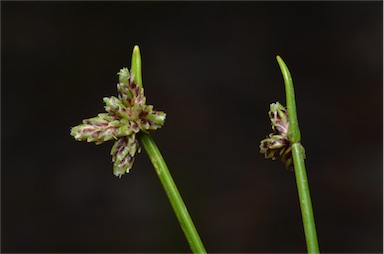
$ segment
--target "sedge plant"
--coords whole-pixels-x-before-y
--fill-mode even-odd
[[[131,69],[124,68],[119,71],[119,81],[117,85],[118,97],[113,96],[104,98],[106,112],[100,113],[95,117],[83,120],[81,124],[71,128],[71,135],[77,140],[91,142],[98,144],[111,140],[115,141],[110,153],[112,157],[114,175],[120,178],[132,168],[136,153],[141,152],[141,145],[147,153],[159,178],[193,253],[207,253],[204,246],[162,155],[149,132],[161,128],[164,124],[166,116],[164,112],[154,110],[153,105],[147,105],[142,82],[140,47],[134,46],[131,62]],[[297,186],[308,253],[319,253],[319,249],[312,206],[304,161],[306,152],[301,144],[301,136],[298,124],[293,83],[291,75],[283,60],[277,55],[277,60],[283,75],[286,92],[287,109],[278,102],[270,104],[269,116],[272,124],[273,132],[265,139],[261,141],[260,150],[266,157],[274,160],[280,157],[288,169],[295,172]]]
[[[280,56],[277,56],[277,61],[282,73],[285,86],[287,107],[286,108],[278,102],[271,104],[269,114],[272,126],[273,133],[269,134],[267,138],[261,141],[260,148],[260,152],[264,154],[266,158],[276,159],[280,156],[285,165],[288,170],[294,171],[295,175],[299,199],[307,248],[308,253],[319,253],[319,249],[316,229],[306,170],[304,161],[305,157],[305,150],[301,143],[301,135],[298,123],[294,90],[293,81],[291,75],[287,66]]]
[[[126,68],[121,69],[119,73],[119,82],[117,85],[118,97],[113,96],[104,98],[106,112],[99,114],[95,117],[83,120],[82,124],[76,126],[71,129],[71,135],[77,140],[82,141],[93,142],[100,144],[113,139],[115,142],[111,150],[113,166],[113,172],[115,176],[120,177],[129,172],[133,165],[135,154],[141,150],[139,140],[148,155],[152,163],[185,235],[191,249],[193,253],[206,253],[205,248],[173,179],[163,157],[160,152],[155,142],[149,133],[163,126],[167,115],[163,112],[154,110],[152,105],[147,105],[142,82],[141,63],[141,57],[139,47],[135,45],[132,55],[130,71]]]

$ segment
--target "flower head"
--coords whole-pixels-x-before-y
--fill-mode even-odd
[[[261,141],[260,146],[260,153],[264,154],[265,158],[269,158],[275,160],[279,157],[281,157],[288,170],[293,170],[293,162],[291,148],[291,144],[289,140],[288,132],[289,126],[288,113],[285,107],[278,102],[270,104],[270,110],[268,114],[271,122],[273,133],[270,133],[267,138]]]
[[[83,120],[81,124],[71,128],[71,135],[77,140],[82,141],[93,142],[100,144],[109,140],[116,140],[111,150],[112,160],[114,164],[113,173],[119,177],[128,172],[132,168],[136,152],[140,152],[140,147],[135,135],[140,131],[148,132],[151,130],[156,130],[164,125],[166,114],[161,111],[155,111],[152,105],[146,105],[146,100],[143,88],[135,81],[135,77],[131,74],[127,68],[122,68],[119,73],[119,82],[117,85],[118,97],[113,96],[103,98],[106,113],[100,113],[95,117]]]

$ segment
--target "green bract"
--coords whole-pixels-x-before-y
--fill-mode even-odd
[[[119,82],[117,85],[118,97],[113,96],[103,98],[105,105],[105,109],[107,113],[101,113],[96,117],[83,120],[82,124],[76,126],[71,129],[71,135],[77,140],[82,141],[93,142],[99,144],[112,139],[116,140],[111,150],[112,160],[114,163],[114,168],[113,172],[116,176],[120,177],[124,174],[129,172],[133,165],[135,153],[140,151],[139,143],[136,139],[136,133],[142,131],[147,133],[151,130],[155,130],[163,126],[167,115],[163,112],[154,110],[152,105],[146,105],[146,100],[143,89],[136,81],[134,76],[132,76],[127,68],[122,68],[119,73]]]

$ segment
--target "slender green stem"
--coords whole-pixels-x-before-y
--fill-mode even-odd
[[[161,182],[182,228],[193,253],[207,253],[196,229],[186,207],[173,179],[165,162],[156,144],[150,135],[140,131],[141,142],[150,159]],[[143,87],[142,81],[141,64],[141,59],[139,47],[136,45],[133,50],[131,65],[131,72],[140,86]]]
[[[305,156],[304,149],[300,143],[301,137],[297,117],[294,89],[292,78],[288,68],[282,59],[277,55],[277,60],[281,70],[285,84],[287,109],[289,120],[289,136],[291,145],[297,186],[304,229],[308,253],[319,253],[319,248],[314,217],[308,182],[304,161]]]
[[[304,161],[303,150],[302,146],[298,143],[292,144],[292,152],[295,170],[296,181],[298,190],[299,197],[302,216],[307,247],[308,253],[319,253],[319,249],[317,236],[315,223],[312,206],[310,194]]]
[[[154,141],[150,135],[145,133],[141,133],[141,142],[149,157],[163,186],[181,226],[188,241],[191,249],[195,253],[207,253],[197,231],[189,214],[187,209],[177,188],[174,182],[167,166],[159,150]]]

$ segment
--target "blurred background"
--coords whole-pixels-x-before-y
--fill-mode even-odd
[[[137,155],[133,170],[119,179],[113,175],[109,152],[113,142],[98,145],[76,141],[69,135],[71,126],[104,111],[102,97],[116,95],[117,73],[121,67],[129,67],[132,49],[136,44],[140,46],[143,65],[143,82],[148,103],[167,113],[166,125],[152,134],[165,158],[208,252],[283,252],[298,253],[306,251],[294,173],[287,171],[281,161],[266,160],[259,152],[259,142],[271,132],[268,112],[270,103],[279,101],[285,104],[284,85],[275,57],[280,54],[293,74],[303,144],[307,153],[306,162],[321,252],[376,253],[383,251],[383,2],[241,2],[3,2],[1,6],[1,131],[1,251],[9,252],[189,252],[189,247],[157,176],[145,152]]]

